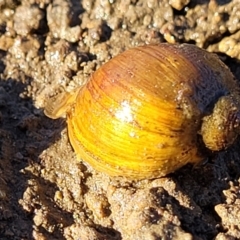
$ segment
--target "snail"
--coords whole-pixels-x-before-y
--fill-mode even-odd
[[[63,113],[67,113],[67,120],[69,139],[78,157],[87,162],[96,169],[112,176],[123,176],[133,179],[149,179],[164,176],[180,168],[188,163],[197,164],[205,158],[205,150],[214,151],[224,150],[230,146],[237,137],[239,132],[240,110],[239,87],[232,73],[216,55],[190,44],[174,44],[162,43],[157,45],[148,45],[132,48],[116,56],[93,73],[86,85],[71,93],[64,93],[59,100],[46,106],[45,113],[49,118],[59,118]]]

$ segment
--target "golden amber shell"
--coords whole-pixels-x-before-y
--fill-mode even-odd
[[[77,155],[98,170],[114,176],[124,176],[134,179],[139,179],[160,177],[172,172],[188,163],[197,163],[202,160],[201,147],[202,143],[201,130],[201,125],[203,117],[210,114],[216,101],[221,97],[237,91],[238,87],[229,69],[220,61],[216,55],[207,52],[192,45],[185,44],[181,45],[161,44],[157,45],[148,45],[130,49],[115,57],[98,69],[91,77],[87,84],[79,90],[75,101],[68,112],[68,129],[70,141]]]

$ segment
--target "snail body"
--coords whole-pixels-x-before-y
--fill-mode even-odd
[[[239,87],[229,69],[220,61],[216,55],[188,44],[178,45],[165,44],[148,45],[127,50],[112,59],[97,70],[91,77],[87,84],[73,93],[64,95],[59,104],[45,108],[46,115],[52,118],[60,116],[63,112],[67,112],[68,132],[71,144],[78,156],[98,170],[113,176],[124,176],[134,179],[139,179],[161,177],[178,169],[188,163],[196,164],[204,158],[203,152],[205,148],[215,151],[226,149],[236,138],[239,132],[239,121],[240,117],[239,104]]]

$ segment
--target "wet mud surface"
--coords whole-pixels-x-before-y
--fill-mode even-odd
[[[239,138],[228,150],[210,156],[205,163],[194,168],[189,165],[166,177],[152,180],[132,181],[121,178],[112,178],[91,168],[87,163],[78,160],[69,143],[65,118],[51,120],[44,115],[43,110],[48,99],[55,96],[64,90],[70,91],[87,82],[90,75],[98,68],[114,56],[128,48],[143,44],[164,42],[175,43],[191,43],[215,53],[229,66],[238,81],[240,81],[240,46],[239,42],[240,30],[240,4],[238,0],[229,1],[219,0],[204,1],[174,0],[168,1],[118,0],[112,1],[98,0],[94,1],[88,0],[30,0],[8,0],[0,2],[0,151],[0,239],[28,240],[32,239],[121,240],[133,239],[137,240],[150,239],[214,239],[221,240],[240,239],[240,157]]]

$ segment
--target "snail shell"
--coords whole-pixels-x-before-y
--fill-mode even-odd
[[[180,45],[160,44],[158,45],[149,45],[133,48],[118,55],[98,69],[91,77],[87,84],[73,93],[66,93],[55,105],[49,104],[45,110],[46,115],[52,118],[59,117],[63,112],[67,112],[68,130],[70,141],[77,155],[98,170],[114,176],[124,176],[135,179],[153,178],[163,176],[178,169],[187,163],[197,163],[203,159],[204,147],[214,151],[225,149],[236,139],[239,131],[239,88],[231,72],[218,58],[215,54],[210,53],[195,46],[186,44]]]

